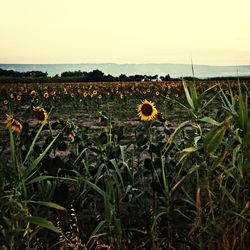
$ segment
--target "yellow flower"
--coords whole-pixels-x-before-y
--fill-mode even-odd
[[[35,89],[34,91],[33,89],[30,93],[31,96],[34,96],[36,93]]]
[[[75,134],[72,130],[68,135],[68,140],[69,138],[70,142],[74,142],[75,138]]]
[[[10,115],[6,114],[6,121],[5,123],[6,127],[11,127],[12,132],[20,133],[22,129],[22,124]]]
[[[43,95],[43,97],[47,99],[49,97],[49,93],[47,92],[46,91]]]
[[[156,108],[155,109],[155,104],[152,102],[146,100],[145,99],[143,103],[138,105],[137,108],[138,114],[141,120],[149,121],[155,118],[158,112]]]
[[[34,115],[38,122],[41,123],[47,123],[48,115],[45,109],[40,107],[33,107]]]

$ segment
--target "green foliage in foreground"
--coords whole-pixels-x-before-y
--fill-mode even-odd
[[[202,100],[212,88],[198,95],[193,83],[182,82],[187,102],[179,104],[190,113],[190,119],[178,124],[175,128],[170,124],[156,121],[140,123],[134,126],[113,126],[111,117],[107,114],[103,132],[99,131],[92,135],[70,123],[63,123],[57,136],[51,134],[45,142],[38,142],[44,131],[44,123],[37,131],[32,144],[26,144],[24,140],[10,132],[10,154],[6,159],[3,153],[0,162],[0,242],[2,249],[188,249],[245,249],[249,246],[250,204],[249,190],[250,176],[250,122],[248,108],[249,89],[238,89],[239,102],[235,100],[233,94],[226,95],[221,88],[219,93],[204,104]],[[216,113],[209,113],[209,106],[216,101],[223,104],[223,110]],[[55,155],[61,148],[65,144],[67,153],[64,159]],[[75,134],[75,142],[66,143],[67,136],[72,130]]]

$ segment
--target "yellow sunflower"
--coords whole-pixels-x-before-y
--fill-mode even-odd
[[[36,93],[35,89],[34,91],[33,89],[30,93],[31,96],[34,96]]]
[[[6,114],[6,119],[5,126],[7,127],[11,127],[12,132],[20,133],[22,129],[22,124],[10,115]]]
[[[39,123],[47,123],[48,115],[45,109],[40,107],[33,107],[34,115],[36,119]]]
[[[138,105],[137,108],[138,114],[141,120],[148,121],[149,121],[155,118],[158,112],[156,108],[154,103],[146,100],[145,99],[143,103]]]
[[[72,130],[68,135],[68,138],[70,142],[74,142],[76,134],[75,136],[75,134]]]
[[[49,97],[49,93],[47,92],[46,91],[43,95],[43,97],[47,99]]]

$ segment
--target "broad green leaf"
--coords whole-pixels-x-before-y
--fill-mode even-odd
[[[189,104],[192,109],[195,110],[194,102],[193,101],[190,95],[190,94],[187,84],[185,80],[182,80],[183,85],[186,97]]]
[[[223,137],[224,139],[225,131],[226,131],[225,128],[220,126],[221,127],[216,127],[210,131],[206,138],[205,139],[204,145],[208,152],[210,153],[216,150],[216,149],[222,141]]]
[[[55,232],[56,233],[60,233],[59,229],[55,226],[54,227],[53,223],[41,217],[29,216],[28,216],[24,218],[24,220],[33,224],[35,224],[44,228],[50,229],[51,230]]]

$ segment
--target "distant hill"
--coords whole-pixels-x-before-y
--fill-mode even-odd
[[[164,76],[168,74],[172,77],[192,76],[191,65],[187,64],[124,64],[107,63],[99,64],[82,64],[0,64],[0,68],[5,69],[11,69],[15,71],[23,72],[32,71],[38,71],[47,72],[49,76],[55,76],[56,74],[60,75],[62,72],[69,71],[75,71],[79,70],[88,72],[96,69],[100,70],[106,74],[110,74],[114,76],[119,76],[120,74],[133,75],[137,74],[148,75],[155,75]],[[195,76],[199,78],[214,77],[222,77],[237,76],[237,67],[239,76],[250,76],[250,65],[238,66],[220,66],[198,65],[194,65]]]

